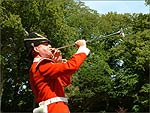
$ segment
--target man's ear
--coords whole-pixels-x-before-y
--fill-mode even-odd
[[[39,52],[39,48],[38,47],[34,47],[34,51],[38,53]]]

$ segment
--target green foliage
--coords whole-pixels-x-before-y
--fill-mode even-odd
[[[150,5],[150,0],[145,0],[145,4],[148,5]]]
[[[102,15],[98,14],[95,10],[92,10],[86,6],[81,2],[76,2],[73,0],[50,0],[30,0],[22,1],[10,0],[8,1],[2,0],[0,8],[1,18],[0,16],[1,28],[1,53],[0,57],[1,63],[1,74],[2,82],[1,87],[2,107],[2,111],[9,112],[31,112],[34,107],[35,107],[34,98],[31,91],[28,80],[28,74],[29,64],[25,61],[26,55],[23,40],[26,36],[24,30],[27,30],[28,32],[35,31],[48,36],[53,47],[60,47],[74,42],[78,39],[84,39],[89,40],[96,37],[113,33],[117,31],[121,28],[124,28],[125,38],[118,35],[100,38],[86,45],[90,48],[91,52],[87,59],[78,71],[73,76],[73,81],[71,85],[65,89],[69,99],[69,107],[72,112],[114,112],[118,107],[118,105],[125,108],[130,112],[148,112],[149,104],[149,97],[150,87],[149,83],[150,45],[150,22],[150,16],[147,14],[120,14],[109,12],[108,14]],[[68,58],[77,50],[74,46],[63,50],[62,51],[63,57]]]

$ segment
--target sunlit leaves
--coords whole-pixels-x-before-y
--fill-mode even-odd
[[[90,111],[94,112],[105,111],[110,111],[114,112],[116,106],[121,105],[125,107],[130,111],[136,112],[141,111],[147,111],[148,107],[148,98],[149,86],[148,82],[149,78],[150,48],[150,26],[149,22],[150,18],[148,14],[119,14],[110,12],[104,15],[101,15],[87,7],[80,1],[75,2],[72,0],[33,0],[19,1],[11,0],[7,1],[3,0],[0,7],[1,17],[0,16],[1,26],[1,38],[2,36],[1,47],[2,51],[0,57],[2,69],[2,85],[3,89],[2,96],[2,107],[4,111],[32,111],[33,107],[33,96],[30,89],[28,79],[28,71],[29,65],[25,61],[26,53],[24,49],[23,39],[25,38],[24,28],[28,31],[35,31],[47,36],[51,41],[52,47],[58,47],[74,43],[76,40],[81,39],[89,40],[102,35],[106,36],[123,28],[126,37],[122,37],[118,34],[113,36],[100,38],[87,43],[87,47],[91,50],[91,53],[78,71],[74,74],[72,84],[65,90],[70,100],[70,105],[71,111],[86,112]],[[76,52],[77,48],[72,47],[62,50],[62,54],[64,58],[70,58],[72,54]]]

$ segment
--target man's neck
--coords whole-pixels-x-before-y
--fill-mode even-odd
[[[50,59],[48,58],[42,57],[38,55],[39,56],[34,57],[33,63],[34,62],[38,62],[42,59]]]

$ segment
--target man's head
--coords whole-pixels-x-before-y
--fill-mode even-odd
[[[33,33],[30,33],[27,39],[24,39],[26,50],[27,48],[28,53],[28,57],[30,58],[38,56],[40,57],[47,58],[51,58],[52,56],[52,52],[51,54],[52,49],[50,44],[49,43],[50,41],[45,37],[35,32],[31,32]]]

